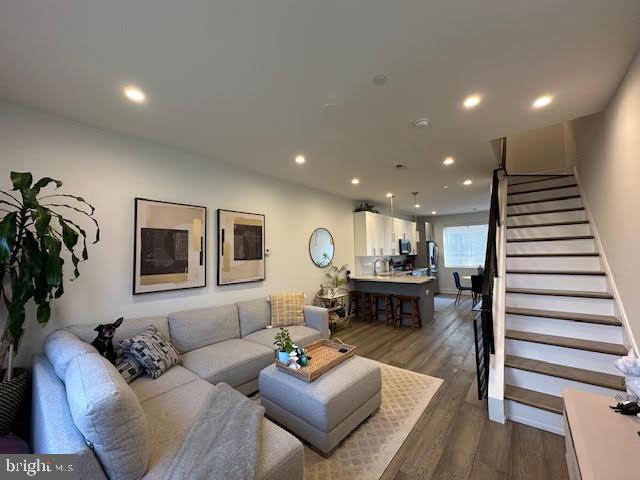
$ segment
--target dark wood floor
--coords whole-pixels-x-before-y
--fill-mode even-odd
[[[355,321],[350,328],[341,330],[334,335],[347,343],[358,345],[358,354],[392,365],[441,378],[444,382],[382,478],[403,480],[416,479],[506,479],[510,480],[529,479],[544,479],[557,480],[568,479],[564,454],[565,450],[563,437],[508,421],[505,426],[488,420],[486,402],[477,401],[471,305],[468,300],[458,307],[451,306],[437,313],[434,323],[414,332],[408,328],[396,329],[379,324],[365,324]]]

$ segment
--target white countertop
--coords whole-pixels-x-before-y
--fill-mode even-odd
[[[416,276],[404,274],[405,275],[381,275],[377,276],[371,275],[351,275],[348,279],[358,281],[367,281],[387,283],[414,284],[423,284],[431,281],[436,277],[428,276]]]

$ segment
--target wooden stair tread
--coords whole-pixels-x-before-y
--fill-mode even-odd
[[[594,239],[594,235],[576,235],[572,236],[545,237],[514,238],[506,239],[507,243],[529,242],[552,241],[558,241],[581,240],[585,240]]]
[[[528,316],[548,318],[598,324],[614,326],[622,326],[621,322],[617,317],[613,316],[600,315],[568,312],[564,312],[548,310],[533,309],[513,307],[506,307],[505,313],[508,314]]]
[[[526,274],[549,275],[573,275],[596,276],[606,276],[606,273],[603,271],[571,271],[563,270],[565,271],[557,270],[507,270],[506,273],[509,274]]]
[[[507,399],[532,407],[541,409],[562,415],[563,413],[563,403],[562,398],[557,397],[539,392],[533,391],[510,385],[505,385],[504,396]]]
[[[596,257],[601,256],[596,252],[588,252],[584,253],[531,253],[509,254],[505,255],[508,257]]]
[[[585,210],[584,207],[574,207],[572,208],[552,209],[548,210],[530,211],[532,212],[515,213],[507,214],[507,217],[519,216],[528,215],[534,215],[552,213],[559,213],[575,211],[581,211]]]
[[[520,175],[509,174],[506,176],[510,178],[519,177],[523,177],[534,176],[539,177],[543,176],[548,178],[538,178],[535,180],[513,183],[509,183],[509,186],[521,185],[526,184],[534,183],[544,181],[554,180],[569,177],[574,177],[570,174],[562,175],[524,175],[526,174]]]
[[[588,370],[551,363],[533,359],[507,355],[505,359],[505,366],[522,370],[579,382],[611,389],[616,390],[625,391],[624,377],[605,373]]]
[[[578,220],[574,221],[556,222],[543,223],[520,225],[510,225],[512,226],[507,225],[507,229],[532,228],[544,227],[561,226],[574,225],[585,224],[589,224],[589,220]]]
[[[578,194],[574,194],[572,195],[567,195],[555,197],[551,197],[546,199],[538,200],[522,201],[524,202],[507,203],[507,207],[512,206],[524,205],[529,204],[542,203],[554,201],[568,200],[582,197]]]
[[[516,195],[532,193],[536,193],[545,191],[556,190],[560,189],[577,187],[578,185],[574,183],[575,184],[572,184],[557,186],[541,188],[530,190],[518,192],[508,192],[507,195]]]
[[[590,298],[607,299],[614,299],[613,295],[607,292],[594,292],[584,291],[562,290],[538,289],[516,288],[510,288],[506,287],[506,293],[528,294],[535,295],[565,296],[570,297]]]
[[[506,330],[505,337],[510,339],[543,344],[576,349],[607,354],[619,356],[627,355],[627,350],[623,345],[566,337],[555,336],[529,332],[513,330]]]

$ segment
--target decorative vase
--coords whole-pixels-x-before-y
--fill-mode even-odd
[[[9,381],[0,382],[0,436],[4,436],[10,432],[18,413],[23,405],[29,377],[29,373],[26,369],[18,368],[14,368],[14,377]],[[4,378],[5,370],[1,370],[0,375]]]
[[[279,351],[277,353],[278,355],[278,359],[279,361],[284,363],[288,363],[290,356],[289,358],[289,353],[288,353],[285,351]]]
[[[305,355],[301,355],[303,356],[300,356],[299,362],[302,367],[306,367],[308,364],[308,357]]]

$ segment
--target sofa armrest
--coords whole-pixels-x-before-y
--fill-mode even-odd
[[[321,307],[308,305],[304,307],[304,319],[307,326],[318,330],[321,334],[321,338],[325,339],[330,337],[329,324],[329,318],[328,309]]]

